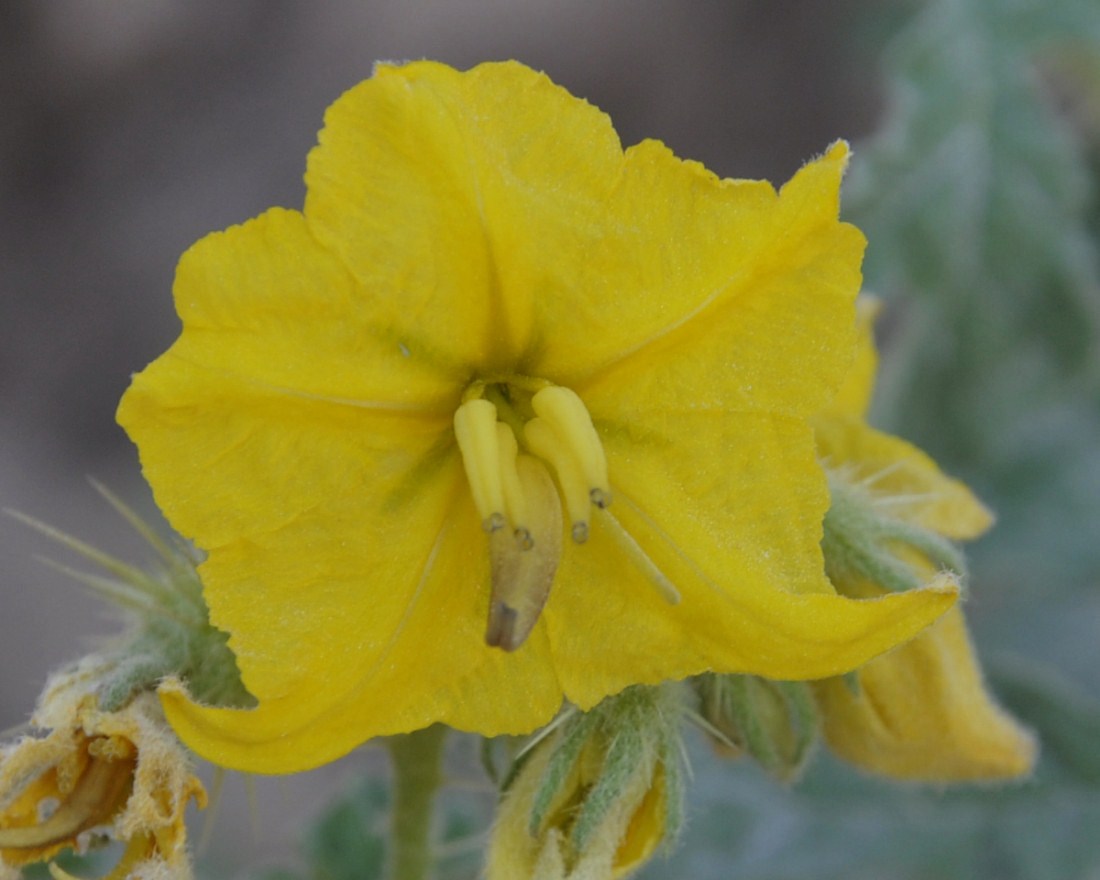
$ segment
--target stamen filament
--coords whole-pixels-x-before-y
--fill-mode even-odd
[[[615,542],[635,563],[646,576],[668,604],[677,605],[681,600],[681,595],[671,580],[661,570],[634,538],[609,511],[603,510],[602,514],[608,526],[607,532]]]

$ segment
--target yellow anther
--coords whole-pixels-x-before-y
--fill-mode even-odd
[[[590,487],[573,451],[552,425],[545,420],[537,417],[524,424],[524,437],[526,445],[535,455],[551,464],[555,471],[572,527],[572,535],[575,542],[582,543],[588,538],[588,523],[591,511]]]
[[[549,386],[537,392],[531,399],[531,405],[537,415],[549,424],[561,438],[578,463],[586,481],[589,500],[599,507],[606,507],[611,501],[607,462],[602,443],[583,402],[575,392],[562,386]]]
[[[484,399],[474,399],[463,403],[457,410],[454,417],[455,433],[473,499],[485,529],[491,532],[505,525],[505,498],[502,480],[501,455],[497,425],[497,411],[492,403]]]

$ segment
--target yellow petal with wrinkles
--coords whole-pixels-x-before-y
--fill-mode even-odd
[[[912,637],[953,604],[958,592],[953,584],[866,601],[858,601],[825,593],[792,594],[779,589],[747,567],[711,577],[702,567],[712,560],[683,556],[651,518],[642,515],[622,496],[616,520],[646,552],[682,593],[681,602],[671,606],[610,531],[614,527],[601,515],[582,552],[567,553],[542,619],[567,698],[584,710],[590,708],[603,697],[633,683],[652,684],[714,669],[759,674],[790,680],[828,676],[852,668]]]
[[[864,239],[857,229],[837,220],[839,184],[848,156],[846,144],[835,144],[824,157],[803,167],[777,194],[769,183],[720,180],[696,163],[680,161],[663,145],[650,141],[626,151],[620,180],[607,205],[604,233],[582,253],[561,255],[582,266],[581,294],[567,299],[539,299],[543,344],[534,363],[535,372],[574,387],[596,419],[628,415],[642,423],[653,410],[658,419],[675,410],[812,414],[826,406],[848,367],[854,332],[852,305],[859,288]]]
[[[827,415],[814,421],[819,455],[826,466],[846,470],[852,482],[863,481],[871,494],[889,504],[883,512],[957,540],[973,539],[984,533],[993,523],[993,515],[963,483],[945,475],[928,455],[908,442],[870,427],[859,417]]]
[[[426,451],[451,442],[448,430],[457,393],[454,382],[434,364],[404,356],[399,341],[375,321],[373,298],[357,293],[343,267],[313,241],[300,214],[275,209],[246,224],[203,239],[182,257],[174,290],[185,331],[168,352],[136,377],[121,403],[117,418],[139,446],[143,468],[160,506],[175,527],[205,550],[281,527],[326,504],[371,495],[377,469],[408,468]],[[206,595],[216,605],[217,586]]]
[[[873,333],[874,323],[881,309],[881,302],[873,296],[863,294],[857,302],[857,336],[855,357],[843,383],[827,410],[831,414],[865,416],[870,406],[878,367],[878,356]]]
[[[822,711],[825,736],[833,752],[866,769],[895,778],[931,782],[1007,779],[1030,773],[1036,756],[1035,738],[995,704],[985,688],[972,650],[961,610],[953,609],[920,636],[860,669],[858,690],[854,692],[844,680],[835,678],[817,683],[815,689]]]
[[[120,420],[140,444],[143,465],[166,515],[209,554],[201,569],[213,623],[229,632],[247,688],[264,704],[255,712],[224,712],[225,729],[189,740],[193,748],[216,761],[268,772],[310,766],[344,753],[369,736],[429,724],[469,690],[477,699],[457,714],[480,719],[482,729],[529,730],[555,712],[562,695],[549,665],[515,660],[516,688],[497,681],[494,689],[464,683],[476,673],[503,680],[502,656],[483,645],[488,596],[487,563],[475,514],[455,498],[465,487],[450,426],[452,413],[434,410],[443,399],[453,408],[461,388],[435,365],[404,355],[395,338],[380,338],[371,298],[353,289],[346,271],[311,238],[300,214],[275,210],[244,226],[205,239],[182,260],[175,292],[186,331],[170,351],[136,378],[120,409]],[[354,707],[358,723],[350,724],[335,707]],[[303,742],[290,735],[300,727],[310,728]],[[455,571],[470,574],[456,590]],[[371,693],[372,700],[356,699],[357,689]]]
[[[373,77],[348,92],[329,109],[318,147],[309,156],[305,213],[318,239],[340,256],[363,288],[389,294],[385,322],[407,337],[413,353],[434,352],[453,363],[493,371],[524,357],[533,340],[534,300],[577,296],[577,264],[566,255],[552,257],[561,239],[587,233],[621,164],[621,148],[607,116],[530,69],[515,63],[483,65],[466,74],[437,63],[424,62],[400,67],[380,66]]]
[[[510,654],[484,644],[489,592],[489,563],[479,520],[454,469],[448,466],[413,494],[392,490],[404,480],[399,475],[377,487],[395,506],[370,518],[363,509],[333,509],[331,516],[313,512],[308,530],[295,524],[243,545],[213,552],[201,572],[208,583],[217,585],[214,621],[230,630],[247,687],[260,699],[256,710],[205,708],[190,701],[178,685],[161,687],[166,716],[187,744],[216,764],[260,773],[293,772],[334,760],[370,737],[423,728],[436,721],[489,734],[525,732],[548,720],[560,706],[561,694],[544,636],[536,630],[521,649]],[[304,545],[327,560],[323,567],[300,551]]]

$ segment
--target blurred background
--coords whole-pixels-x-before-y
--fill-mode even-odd
[[[871,877],[906,855],[916,873],[891,876],[1100,877],[1099,845],[1082,832],[1097,818],[1100,628],[1100,296],[1097,288],[1095,175],[1100,114],[1100,16],[1092,2],[799,0],[555,0],[332,0],[311,4],[268,0],[6,0],[0,7],[0,505],[30,514],[127,559],[149,556],[86,482],[92,476],[152,517],[135,454],[112,414],[130,376],[163,351],[179,333],[170,295],[175,260],[196,239],[274,206],[301,207],[304,163],[327,105],[381,61],[431,57],[464,68],[488,59],[518,58],[610,113],[625,145],[652,136],[723,175],[783,181],[838,136],[858,147],[844,212],[869,234],[868,283],[890,302],[883,327],[887,352],[878,423],[922,444],[949,470],[969,480],[1000,514],[1003,529],[977,547],[970,616],[996,688],[1048,741],[1037,781],[1011,792],[952,795],[888,788],[824,762],[792,793],[746,766],[709,773],[701,751],[686,845],[673,862],[656,862],[644,876]],[[114,628],[100,604],[34,558],[64,554],[13,519],[0,518],[0,730],[24,722],[48,671]],[[295,780],[260,780],[260,807],[250,820],[242,781],[231,778],[207,847],[213,877],[236,876],[247,866],[302,863],[300,830],[351,768],[385,763],[368,752]],[[1061,836],[1024,843],[1028,815],[1058,819]]]

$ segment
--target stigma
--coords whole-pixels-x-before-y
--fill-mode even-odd
[[[489,540],[491,591],[486,643],[512,652],[524,643],[538,619],[548,597],[561,557],[567,515],[571,540],[582,545],[589,537],[592,508],[607,508],[612,498],[603,446],[584,403],[572,390],[533,379],[514,383],[473,386],[454,416],[455,434],[473,500]]]

